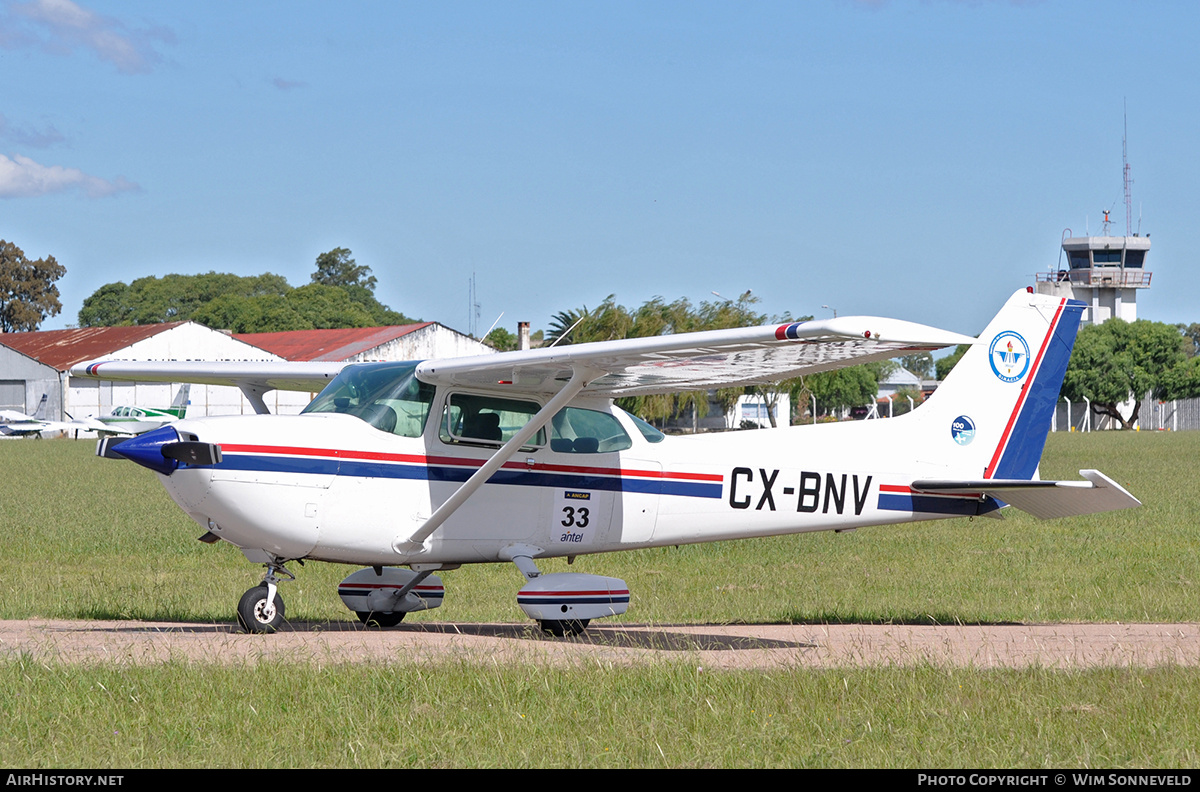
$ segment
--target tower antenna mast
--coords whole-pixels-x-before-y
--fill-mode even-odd
[[[1123,147],[1123,166],[1124,196],[1126,212],[1126,237],[1130,236],[1132,228],[1131,215],[1131,188],[1132,180],[1130,174],[1130,167],[1127,156],[1127,108],[1123,102],[1123,117],[1124,127],[1122,149]]]

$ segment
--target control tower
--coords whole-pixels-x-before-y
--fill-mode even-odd
[[[1131,172],[1127,154],[1127,134],[1123,134],[1122,146],[1124,199],[1126,219],[1125,236],[1111,236],[1109,232],[1111,221],[1109,211],[1103,211],[1103,228],[1100,236],[1072,237],[1068,229],[1063,235],[1062,246],[1069,268],[1037,275],[1037,293],[1077,299],[1089,304],[1081,320],[1098,325],[1112,318],[1119,318],[1127,322],[1136,321],[1136,301],[1138,290],[1150,287],[1151,275],[1145,268],[1145,260],[1150,248],[1149,234],[1142,236],[1132,230]]]
[[[1150,245],[1149,236],[1108,236],[1070,237],[1065,235],[1061,246],[1070,268],[1047,273],[1037,273],[1037,293],[1072,298],[1086,302],[1090,308],[1084,312],[1083,321],[1098,324],[1115,317],[1130,322],[1136,321],[1136,302],[1138,289],[1149,288],[1152,274],[1144,268]],[[1104,232],[1109,229],[1106,221]]]

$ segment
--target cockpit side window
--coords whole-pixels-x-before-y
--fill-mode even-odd
[[[551,422],[551,447],[554,452],[580,454],[615,452],[628,449],[632,446],[632,441],[617,419],[609,413],[574,407],[566,407],[555,415]]]
[[[435,386],[420,381],[415,377],[416,362],[363,364],[346,367],[303,411],[303,413],[338,413],[354,415],[381,431],[405,437],[421,437],[435,396]]]
[[[516,435],[539,411],[540,405],[534,402],[478,394],[452,393],[447,400],[439,430],[440,439],[446,443],[463,443],[489,445],[501,445]],[[545,444],[545,430],[541,429],[526,447],[539,447]]]

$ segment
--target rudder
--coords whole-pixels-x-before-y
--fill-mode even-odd
[[[1031,479],[1037,470],[1085,304],[1079,301],[1036,294],[1024,289],[1011,297],[925,405],[914,413],[921,438],[917,441],[937,459],[969,478]]]

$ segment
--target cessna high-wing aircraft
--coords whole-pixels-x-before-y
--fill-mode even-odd
[[[1081,470],[1082,481],[1037,481],[1039,460],[1085,303],[1026,292],[1013,295],[978,340],[904,321],[859,317],[614,341],[456,359],[374,364],[97,362],[74,368],[74,376],[237,385],[266,414],[261,394],[272,389],[322,390],[302,414],[187,419],[128,440],[102,439],[99,454],[132,460],[155,471],[177,504],[205,529],[202,542],[229,541],[266,569],[263,583],[245,592],[237,617],[247,631],[274,632],[284,621],[284,602],[276,589],[292,560],[312,559],[365,566],[339,585],[342,601],[366,623],[395,625],[407,612],[441,606],[445,591],[437,573],[471,563],[512,562],[526,578],[516,602],[552,635],[577,634],[591,619],[625,613],[631,596],[623,580],[589,574],[540,572],[536,559],[993,513],[1007,504],[1044,518],[1095,513],[1140,505],[1127,491],[1097,471]],[[612,404],[615,397],[765,382],[960,343],[974,344],[927,403],[900,418],[670,438]]]

